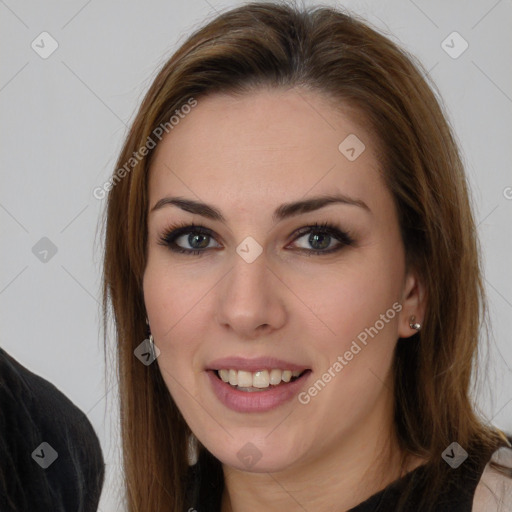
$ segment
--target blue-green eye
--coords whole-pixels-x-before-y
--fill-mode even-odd
[[[313,248],[312,250],[305,247],[300,248],[301,252],[303,249],[306,254],[328,254],[339,250],[345,246],[353,245],[354,241],[347,232],[342,231],[335,226],[326,223],[320,226],[316,224],[313,226],[308,226],[300,229],[298,233],[299,237],[295,238],[295,242],[309,234],[305,242]],[[332,242],[337,241],[338,243],[333,246]]]
[[[161,237],[158,243],[167,247],[174,252],[182,253],[190,255],[201,255],[210,249],[216,249],[222,247],[216,242],[216,246],[209,246],[215,239],[211,230],[202,226],[181,223],[170,226]],[[297,250],[307,255],[319,255],[332,253],[341,250],[343,247],[353,245],[356,241],[346,232],[341,230],[337,227],[328,223],[320,225],[316,224],[310,226],[306,226],[293,233],[294,238],[293,241],[299,240],[309,234],[306,242],[313,248],[302,247]],[[339,243],[332,246],[333,239]],[[189,247],[182,247],[188,243]]]
[[[181,224],[177,226],[175,225],[170,227],[159,240],[159,244],[166,246],[173,251],[181,253],[192,254],[198,255],[199,254],[204,253],[213,237],[211,230],[202,226],[199,226],[187,224]],[[190,248],[183,247],[177,243],[181,238],[180,244],[189,244]],[[220,248],[220,245],[215,246]]]

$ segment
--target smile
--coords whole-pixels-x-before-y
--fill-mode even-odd
[[[295,370],[267,369],[254,372],[231,369],[221,369],[216,372],[222,381],[229,384],[239,390],[247,392],[262,391],[269,389],[271,387],[279,386],[283,383],[288,383],[293,381],[300,377],[303,371]]]
[[[245,413],[249,412],[260,413],[272,410],[290,401],[300,393],[304,388],[312,370],[306,366],[273,358],[265,358],[249,359],[237,357],[230,357],[211,362],[205,369],[204,375],[208,378],[208,386],[220,403],[233,411]]]

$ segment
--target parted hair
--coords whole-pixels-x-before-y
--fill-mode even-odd
[[[341,9],[322,6],[299,7],[291,3],[254,2],[220,13],[189,36],[159,71],[146,94],[133,121],[116,164],[118,170],[143,146],[155,128],[167,122],[174,112],[193,98],[200,104],[201,98],[215,93],[248,94],[260,88],[305,88],[332,100],[336,104],[354,107],[377,139],[380,169],[396,206],[408,267],[416,270],[426,289],[427,306],[422,329],[411,338],[398,340],[394,356],[394,421],[404,460],[413,455],[427,458],[425,494],[421,510],[428,511],[448,479],[456,478],[456,474],[440,455],[455,440],[477,461],[486,461],[494,450],[508,443],[497,430],[477,413],[474,398],[481,329],[488,321],[477,235],[468,186],[459,149],[435,86],[419,62],[387,37],[356,16]],[[120,390],[121,431],[127,510],[133,512],[168,510],[179,512],[188,509],[185,500],[188,467],[186,447],[190,431],[168,391],[156,364],[145,366],[134,356],[134,350],[147,335],[142,285],[147,249],[148,175],[154,148],[109,190],[104,223],[103,318],[105,333],[111,319],[115,327],[115,353]],[[405,490],[398,510],[404,510],[409,490]],[[221,466],[219,462],[211,479],[218,479]]]

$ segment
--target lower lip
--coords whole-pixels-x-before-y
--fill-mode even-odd
[[[311,371],[307,371],[300,377],[292,382],[287,383],[283,383],[275,387],[271,387],[265,391],[245,392],[237,389],[221,380],[213,370],[208,370],[207,374],[214,392],[219,400],[227,407],[238,412],[263,412],[271,410],[281,405],[295,397],[303,386]]]

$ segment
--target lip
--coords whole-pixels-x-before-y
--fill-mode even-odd
[[[221,380],[217,375],[215,369],[209,369],[206,373],[214,393],[221,403],[228,408],[237,412],[245,413],[252,412],[265,412],[276,408],[297,396],[300,391],[304,386],[311,373],[310,369],[295,380],[288,383],[281,383],[279,386],[271,387],[267,390],[248,392],[238,390]],[[251,365],[239,369],[245,370]],[[263,368],[268,368],[268,366],[263,365]],[[275,369],[281,366],[273,366]],[[289,365],[285,369],[291,369]],[[258,371],[257,370],[247,370],[245,371]],[[301,368],[297,366],[297,371]],[[262,368],[261,364],[258,368]]]
[[[302,371],[310,369],[306,366],[274,358],[268,357],[251,358],[253,359],[238,357],[228,357],[215,360],[208,364],[206,368],[208,370],[232,369],[253,372],[264,370],[278,369],[296,371]]]

